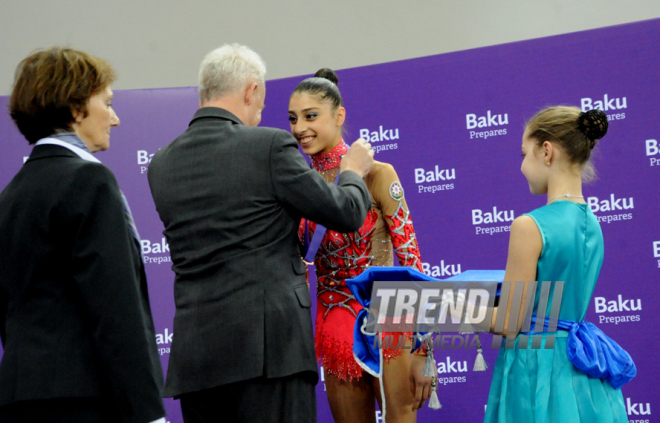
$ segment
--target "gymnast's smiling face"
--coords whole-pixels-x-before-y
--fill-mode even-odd
[[[339,107],[333,111],[329,101],[320,101],[317,95],[311,95],[305,92],[296,92],[290,97],[289,108],[289,120],[292,133],[302,148],[304,153],[308,155],[314,155],[331,151],[341,140],[341,130],[345,117],[345,108]]]

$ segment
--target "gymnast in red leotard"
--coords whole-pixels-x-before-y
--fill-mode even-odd
[[[328,398],[335,422],[375,422],[375,401],[381,402],[379,381],[361,369],[353,357],[353,329],[357,314],[361,308],[346,285],[344,280],[355,277],[371,266],[391,266],[395,254],[401,266],[408,266],[422,271],[422,264],[415,234],[401,183],[391,164],[376,161],[375,166],[364,179],[372,196],[373,206],[361,228],[354,233],[343,233],[327,230],[314,259],[317,281],[317,310],[315,339],[317,358],[324,368]],[[292,133],[302,147],[303,152],[311,157],[312,166],[331,184],[339,172],[341,158],[349,150],[342,137],[342,128],[346,115],[338,85],[336,73],[328,69],[321,69],[316,75],[301,82],[294,91],[289,101],[289,119]],[[400,349],[384,349],[383,377],[388,422],[416,422],[416,412],[430,396],[432,379],[422,376],[425,356],[406,353]],[[317,224],[303,220],[300,227],[301,241],[307,228],[309,238],[313,238]]]

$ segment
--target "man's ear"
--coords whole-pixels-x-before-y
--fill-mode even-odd
[[[258,85],[256,82],[252,82],[246,86],[244,94],[244,100],[246,105],[251,105],[254,100],[254,98],[257,94]]]

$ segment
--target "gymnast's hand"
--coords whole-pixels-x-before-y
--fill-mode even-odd
[[[423,376],[423,370],[426,358],[425,356],[413,354],[410,370],[410,374],[411,390],[414,396],[412,408],[415,410],[421,409],[426,401],[430,397],[432,390],[431,384],[434,378]]]
[[[349,150],[343,157],[341,161],[340,172],[348,170],[355,171],[362,179],[366,176],[374,166],[374,159],[373,161],[374,152],[370,144],[363,139],[359,139],[354,142]]]

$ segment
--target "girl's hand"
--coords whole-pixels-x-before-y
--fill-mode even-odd
[[[417,410],[422,408],[427,400],[430,396],[432,391],[431,384],[434,378],[430,377],[423,377],[423,371],[426,357],[422,355],[413,355],[410,370],[410,380],[411,390],[414,397],[412,410]]]

